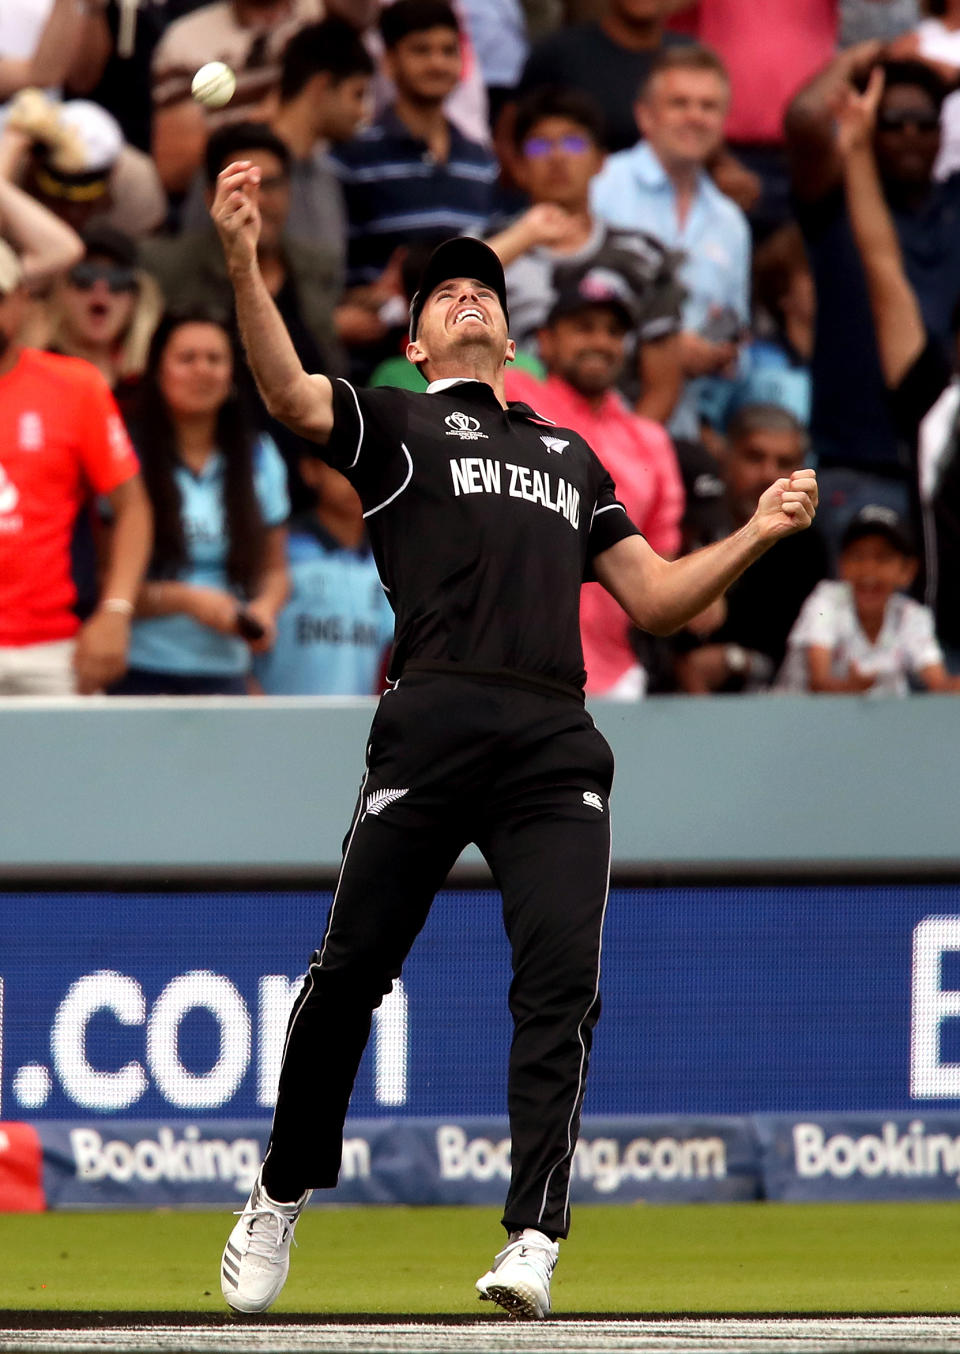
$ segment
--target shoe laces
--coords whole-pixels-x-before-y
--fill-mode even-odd
[[[244,1219],[249,1219],[247,1226],[247,1253],[275,1262],[277,1258],[277,1253],[289,1239],[296,1247],[297,1243],[292,1233],[297,1217],[292,1218],[269,1206],[261,1205],[238,1210],[234,1215]]]
[[[515,1254],[540,1270],[544,1281],[548,1282],[556,1265],[558,1256],[558,1246],[545,1237],[541,1240],[536,1237],[521,1233],[515,1235],[509,1240],[507,1245],[495,1258],[495,1269],[507,1257]]]

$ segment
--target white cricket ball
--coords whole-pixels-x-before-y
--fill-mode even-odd
[[[236,77],[232,69],[222,61],[212,61],[202,66],[193,77],[191,87],[192,97],[207,108],[218,109],[225,106],[232,98],[236,89]]]

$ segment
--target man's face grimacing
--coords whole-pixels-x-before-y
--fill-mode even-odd
[[[723,140],[724,123],[729,104],[729,86],[719,73],[711,70],[679,69],[666,69],[655,76],[636,106],[638,127],[666,168],[678,166],[702,167],[719,148]]]
[[[445,367],[452,363],[489,365],[496,370],[506,361],[513,361],[515,346],[508,336],[507,323],[496,290],[474,279],[454,278],[438,285],[427,298],[420,315],[416,337],[406,348],[409,361],[424,365],[425,373],[439,364]]]
[[[762,493],[779,478],[786,478],[802,467],[805,456],[804,440],[798,431],[786,429],[760,429],[745,434],[731,441],[727,451],[725,469],[728,499],[732,512],[739,523],[744,523],[752,516]]]
[[[550,373],[559,376],[586,398],[599,396],[616,385],[625,365],[627,331],[620,313],[609,306],[593,305],[573,314],[560,317],[539,333],[540,354]]]
[[[399,40],[393,48],[387,51],[384,58],[386,71],[394,82],[400,95],[416,103],[431,105],[440,104],[459,82],[462,70],[462,60],[458,33],[448,27],[436,27],[425,31],[411,33]]]

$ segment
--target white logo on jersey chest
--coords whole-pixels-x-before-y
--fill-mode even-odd
[[[455,436],[463,440],[477,440],[482,439],[487,440],[487,435],[480,430],[479,420],[463,412],[458,411],[446,416],[444,421],[447,426],[447,436]]]
[[[540,439],[546,448],[548,453],[562,454],[563,450],[569,445],[569,441],[546,435],[541,435]]]

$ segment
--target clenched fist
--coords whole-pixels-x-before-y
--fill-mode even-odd
[[[787,478],[778,479],[761,496],[753,519],[761,539],[773,541],[807,528],[812,523],[818,502],[818,489],[815,471],[811,469],[800,469]]]

